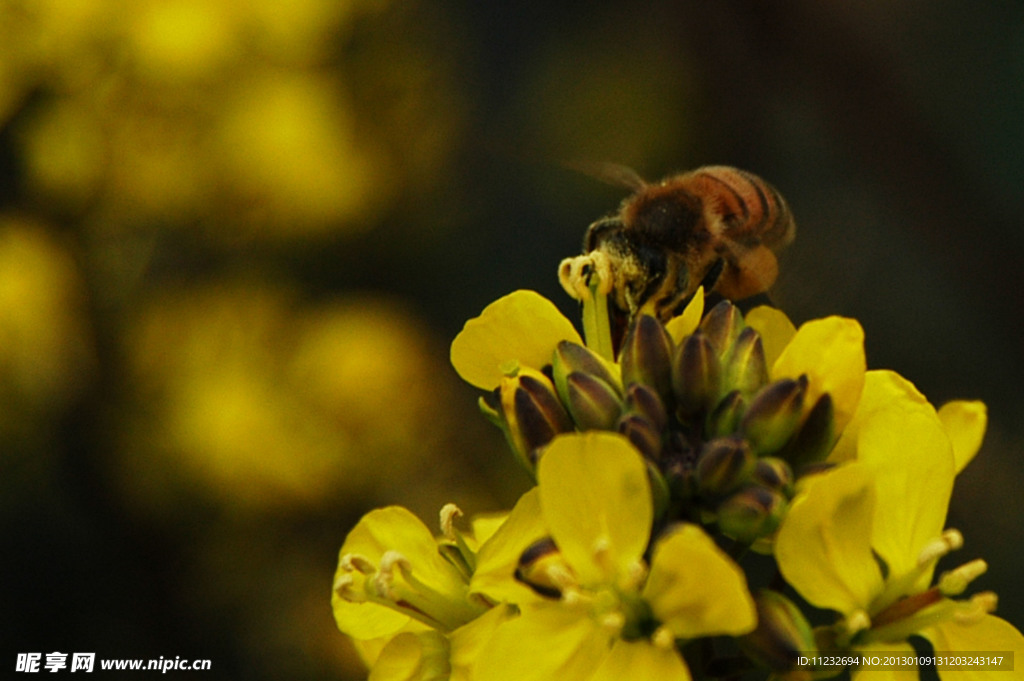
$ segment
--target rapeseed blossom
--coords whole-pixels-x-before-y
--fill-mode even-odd
[[[508,514],[474,520],[466,531],[458,531],[454,506],[443,511],[437,538],[417,519],[399,506],[372,511],[348,534],[333,591],[338,628],[359,641],[373,681],[703,679],[757,674],[791,681],[825,678],[843,672],[816,653],[945,651],[1024,651],[1024,636],[993,613],[997,598],[990,591],[962,597],[987,567],[981,559],[934,577],[937,562],[964,543],[958,531],[944,527],[954,479],[980,448],[987,422],[984,404],[953,401],[937,411],[909,381],[891,371],[867,370],[863,330],[856,320],[834,316],[795,326],[779,310],[761,306],[745,313],[726,300],[707,309],[700,289],[679,315],[664,322],[641,314],[617,331],[610,322],[599,270],[574,279],[583,305],[583,334],[550,301],[531,291],[514,291],[469,320],[451,346],[451,362],[460,377],[485,391],[478,404],[536,483]],[[1008,665],[969,669],[970,678],[1009,678],[998,673]],[[915,678],[915,666],[881,670],[885,678]],[[968,672],[940,669],[946,681]]]

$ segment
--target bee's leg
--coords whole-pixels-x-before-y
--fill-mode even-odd
[[[705,293],[708,293],[714,289],[718,283],[723,273],[725,262],[723,258],[717,258],[708,269],[700,283],[704,288]]]

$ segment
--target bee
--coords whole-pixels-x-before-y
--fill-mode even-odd
[[[756,175],[729,166],[706,166],[667,178],[657,183],[647,183],[629,168],[602,165],[600,175],[634,190],[622,203],[616,213],[593,222],[585,232],[584,255],[562,261],[559,277],[569,294],[581,298],[580,278],[596,271],[609,280],[609,298],[624,323],[640,314],[652,314],[664,322],[680,312],[698,288],[737,302],[764,294],[775,282],[778,272],[777,251],[794,240],[795,224],[785,200],[774,187]]]

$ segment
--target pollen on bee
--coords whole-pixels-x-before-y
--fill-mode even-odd
[[[580,301],[590,300],[592,288],[597,295],[608,295],[612,290],[614,286],[612,266],[606,255],[598,250],[590,253],[563,259],[558,268],[558,275],[559,281],[565,291],[573,298]]]

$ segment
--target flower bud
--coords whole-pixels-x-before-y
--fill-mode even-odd
[[[649,315],[640,315],[627,335],[623,345],[620,357],[623,384],[628,387],[632,382],[649,386],[663,399],[671,395],[671,374],[672,342],[662,324],[655,318]]]
[[[778,456],[787,460],[795,470],[826,460],[836,441],[833,400],[828,393],[824,393],[811,408],[793,439],[779,452]]]
[[[735,437],[725,437],[716,439],[706,443],[700,454],[695,471],[695,479],[699,493],[706,498],[719,498],[737,489],[746,483],[754,469],[756,460],[745,440]]]
[[[744,322],[739,309],[727,300],[723,300],[712,308],[707,314],[699,326],[699,330],[703,332],[710,341],[720,358],[724,356],[735,342],[744,327]]]
[[[545,537],[527,547],[520,556],[514,574],[516,580],[524,584],[540,595],[550,598],[560,598],[563,589],[570,580],[571,570],[565,562],[559,549],[551,537]]]
[[[566,405],[579,430],[613,430],[622,412],[622,404],[616,391],[604,381],[591,374],[576,371],[569,374],[565,379]]]
[[[756,330],[750,327],[745,327],[741,332],[730,350],[724,363],[724,378],[723,382],[726,390],[736,389],[746,396],[752,395],[762,388],[768,381],[768,374],[762,341]]]
[[[737,432],[747,407],[747,402],[738,390],[734,390],[723,397],[708,416],[706,432],[708,437],[714,437],[730,435]]]
[[[633,445],[648,459],[655,461],[659,458],[662,450],[662,433],[646,418],[638,414],[628,414],[619,420],[618,431],[626,436]]]
[[[668,424],[668,416],[663,402],[656,392],[648,386],[640,384],[633,384],[626,390],[626,403],[625,408],[627,412],[641,415],[647,419],[659,430],[665,429]]]
[[[619,380],[613,374],[607,363],[587,347],[563,339],[557,345],[552,360],[552,373],[558,393],[563,402],[567,403],[568,399],[565,389],[565,380],[568,375],[575,372],[585,373],[599,379],[613,388],[621,395]]]
[[[549,443],[557,434],[572,430],[573,426],[569,416],[559,401],[552,383],[544,374],[532,369],[521,369],[516,376],[503,378],[500,387],[500,393],[502,410],[507,426],[507,433],[513,448],[530,470],[534,470],[539,454],[538,450]]]
[[[672,374],[672,386],[677,405],[677,412],[681,418],[688,419],[708,411],[714,406],[720,393],[722,369],[718,355],[712,343],[704,333],[698,331],[687,337],[681,345],[674,358]]]
[[[760,456],[772,454],[781,449],[793,435],[799,425],[807,382],[806,376],[798,380],[782,379],[765,387],[755,395],[740,424],[740,432],[749,440],[754,451]]]
[[[751,477],[752,481],[768,488],[782,493],[788,498],[792,498],[794,478],[793,470],[784,459],[775,457],[764,457],[757,460]]]
[[[794,603],[778,592],[762,589],[755,594],[754,598],[758,621],[757,629],[739,639],[739,646],[752,660],[776,673],[789,672],[799,669],[798,660],[801,655],[812,656],[817,649],[812,628],[804,615]],[[807,677],[786,677],[791,678],[811,678]]]
[[[788,507],[786,500],[780,493],[760,485],[752,484],[729,497],[717,508],[718,524],[720,530],[726,535],[742,543],[753,543],[756,539],[768,536],[777,529]]]

